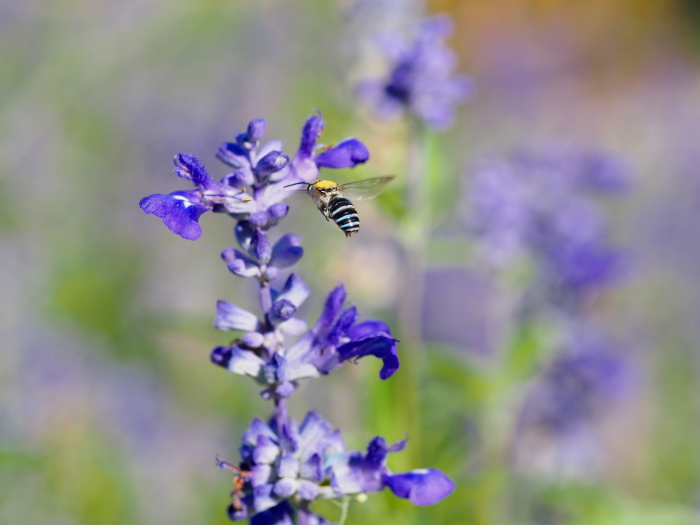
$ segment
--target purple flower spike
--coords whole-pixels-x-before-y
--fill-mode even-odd
[[[420,506],[434,505],[452,493],[456,487],[455,483],[446,475],[440,470],[430,468],[428,469],[419,469],[402,474],[390,475],[384,475],[383,480],[396,496],[410,500],[414,504]]]
[[[288,184],[316,179],[320,168],[349,168],[369,160],[369,150],[356,138],[348,138],[331,147],[317,144],[325,125],[320,112],[306,120],[298,152],[291,162],[278,140],[260,144],[267,128],[265,119],[254,120],[231,142],[222,143],[216,156],[234,169],[219,182],[212,179],[196,156],[182,153],[175,157],[175,174],[194,183],[195,189],[163,195],[155,194],[140,200],[143,211],[160,217],[169,229],[187,239],[197,239],[202,232],[197,220],[205,211],[224,213],[237,221],[234,232],[241,249],[227,248],[220,253],[232,274],[258,278],[261,312],[259,316],[222,299],[217,302],[214,324],[218,330],[238,332],[229,343],[212,349],[210,361],[232,373],[248,376],[262,386],[261,397],[274,402],[275,413],[267,423],[255,417],[242,437],[239,464],[216,458],[216,466],[233,472],[233,485],[227,512],[232,521],[249,520],[252,525],[332,525],[326,519],[311,512],[313,501],[379,491],[389,486],[393,491],[419,505],[432,504],[448,493],[450,481],[438,471],[429,470],[393,475],[385,465],[388,454],[404,449],[406,439],[388,446],[381,436],[371,440],[366,453],[348,452],[340,432],[315,412],[309,412],[301,425],[289,417],[285,400],[296,392],[300,379],[318,377],[342,366],[343,362],[373,355],[383,361],[380,378],[387,379],[399,369],[396,343],[387,324],[375,319],[358,323],[359,315],[356,306],[345,304],[347,292],[341,284],[329,294],[320,317],[311,329],[297,316],[311,289],[293,272],[281,288],[275,281],[283,269],[293,266],[303,255],[300,237],[289,232],[272,245],[269,230],[288,214],[289,206],[281,202],[289,195]],[[290,346],[285,340],[295,336],[296,342]]]
[[[435,469],[421,469],[402,474],[393,474],[386,466],[387,455],[403,450],[407,441],[403,440],[388,446],[383,438],[377,436],[369,443],[366,454],[356,451],[348,452],[339,431],[316,412],[309,412],[300,426],[286,414],[286,405],[283,400],[278,405],[275,415],[267,425],[256,417],[242,437],[241,455],[243,463],[250,472],[237,495],[239,500],[246,503],[246,512],[237,514],[237,519],[265,516],[269,509],[276,509],[287,500],[293,500],[299,514],[298,519],[319,519],[308,523],[328,523],[309,512],[311,501],[328,498],[339,498],[346,495],[378,492],[388,487],[397,495],[421,506],[436,503],[451,493],[456,486],[444,473]],[[219,459],[217,463],[227,468],[230,464]],[[251,511],[247,509],[254,509],[259,513],[254,517]]]

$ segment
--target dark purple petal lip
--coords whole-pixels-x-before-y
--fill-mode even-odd
[[[379,376],[382,380],[386,380],[399,370],[400,364],[396,349],[396,342],[400,341],[391,337],[381,336],[377,336],[357,341],[352,341],[341,346],[337,350],[340,360],[342,361],[354,359],[355,360],[368,355],[373,355],[378,358],[382,359],[383,363]]]
[[[203,233],[198,222],[200,216],[205,212],[211,210],[211,207],[200,204],[196,192],[176,192],[168,195],[156,194],[141,199],[139,205],[146,214],[153,214],[161,218],[164,225],[173,232],[188,240],[197,240]]]
[[[360,141],[354,138],[348,138],[319,154],[315,157],[315,161],[318,166],[337,169],[353,167],[368,160],[370,155],[366,146]]]
[[[436,469],[418,469],[407,473],[391,475],[387,474],[383,476],[384,483],[392,490],[396,496],[410,500],[414,504],[420,506],[434,505],[451,494],[456,489],[456,484],[445,474],[441,471]]]

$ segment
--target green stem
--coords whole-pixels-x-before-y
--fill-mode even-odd
[[[341,509],[341,515],[339,521],[338,520],[338,525],[344,525],[345,522],[348,516],[349,507],[350,503],[350,498],[349,496],[345,496],[342,500]]]

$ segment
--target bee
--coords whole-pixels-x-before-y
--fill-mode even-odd
[[[393,180],[394,176],[388,176],[368,179],[344,184],[340,184],[327,180],[317,180],[310,183],[298,182],[284,187],[288,187],[303,184],[307,186],[303,191],[307,192],[327,221],[333,219],[339,228],[349,237],[360,230],[360,220],[357,211],[352,203],[347,197],[351,197],[355,200],[368,200],[376,197],[383,191],[386,184]]]

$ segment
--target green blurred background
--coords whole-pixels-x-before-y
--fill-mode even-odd
[[[0,0],[0,485],[0,524],[224,524],[231,478],[213,465],[216,452],[234,460],[241,434],[253,416],[267,417],[271,408],[258,397],[258,386],[209,364],[208,351],[231,338],[212,329],[215,299],[225,299],[255,311],[255,289],[228,272],[217,254],[233,242],[229,223],[210,213],[202,218],[204,236],[194,243],[179,238],[137,208],[140,197],[185,188],[172,173],[171,157],[180,150],[198,155],[216,178],[226,173],[213,157],[220,142],[232,139],[253,118],[268,118],[267,138],[283,138],[287,154],[295,152],[302,123],[314,107],[323,110],[329,143],[353,135],[366,142],[373,156],[367,166],[339,177],[364,177],[405,172],[406,126],[373,122],[352,97],[353,83],[374,67],[368,44],[372,30],[398,25],[421,10],[419,3],[261,0],[256,2],[173,0],[74,1]],[[467,164],[482,155],[541,140],[559,139],[621,153],[635,167],[635,191],[609,209],[616,238],[636,255],[635,275],[605,299],[602,314],[627,339],[640,366],[642,387],[598,423],[607,465],[596,479],[518,481],[506,476],[499,452],[521,383],[494,376],[486,359],[471,359],[468,349],[426,343],[412,368],[383,384],[376,380],[379,364],[364,362],[302,387],[291,403],[296,418],[314,408],[342,429],[351,448],[361,448],[378,433],[393,441],[411,431],[410,449],[389,461],[394,470],[426,466],[442,468],[459,483],[458,491],[439,505],[422,509],[384,493],[352,507],[348,523],[454,524],[555,523],[670,525],[700,523],[700,358],[700,211],[700,88],[699,61],[700,13],[695,2],[650,0],[520,1],[432,1],[427,11],[451,13],[457,24],[451,43],[479,89],[450,132],[432,138],[431,166],[443,176],[443,226],[452,222]],[[347,241],[310,206],[294,206],[283,230],[302,234],[306,254],[297,270],[315,291],[301,315],[310,321],[319,311],[326,293],[341,279],[363,316],[393,320],[402,283],[392,208],[399,197],[400,182],[376,204],[363,205],[363,233]],[[469,267],[469,239],[443,241],[434,237],[428,250],[432,267]],[[492,428],[493,446],[476,452],[471,424],[476,419]],[[545,513],[519,514],[518,501],[532,493],[555,508]],[[377,9],[381,16],[362,18],[358,5]],[[337,519],[339,511],[326,503],[327,517]]]

